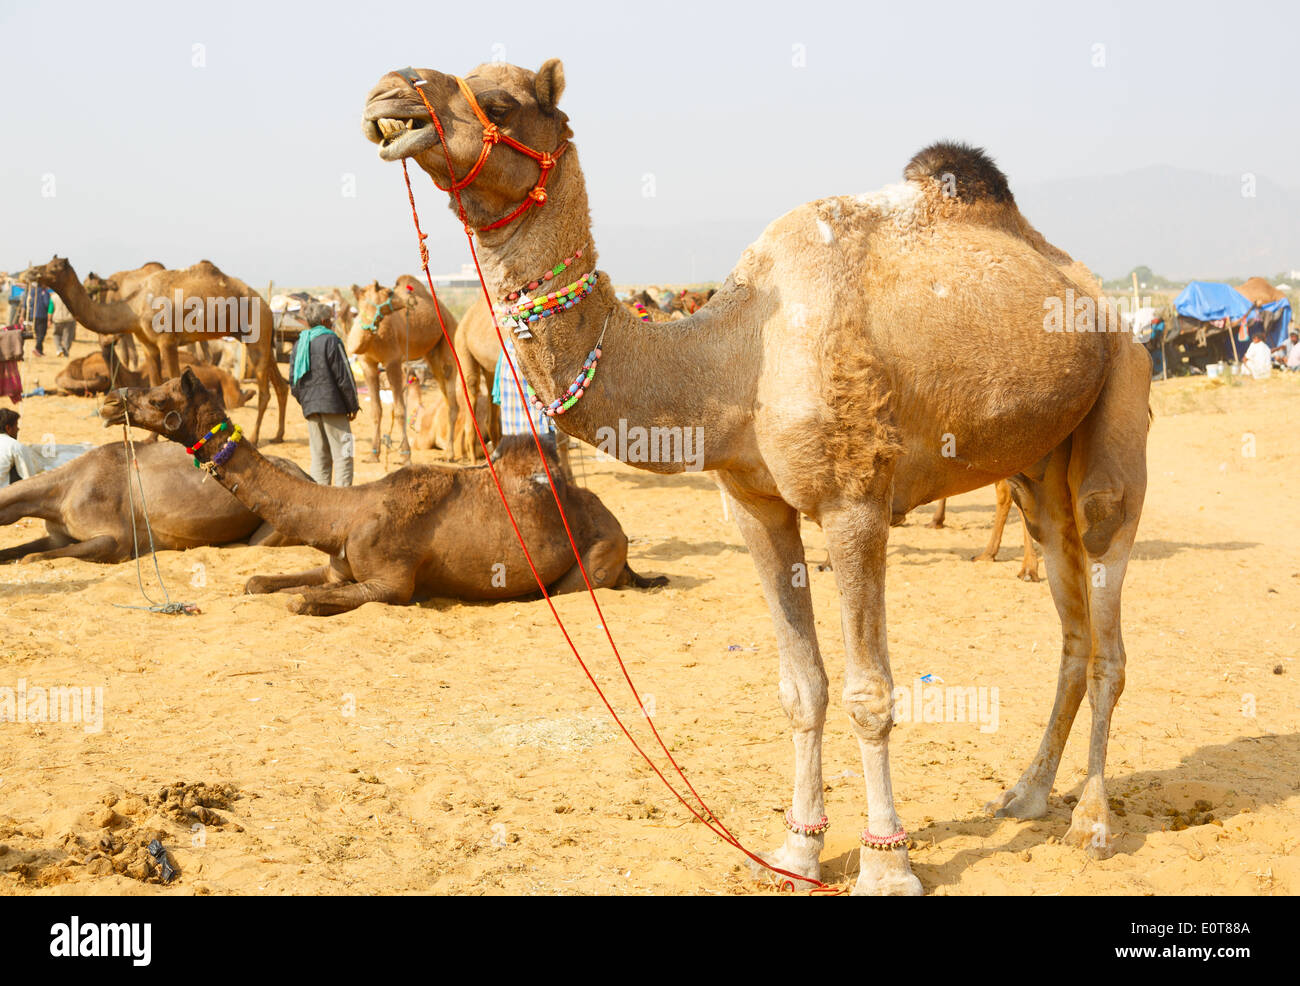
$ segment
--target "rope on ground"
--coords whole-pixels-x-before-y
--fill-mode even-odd
[[[158,613],[196,615],[201,612],[196,604],[171,600],[159,567],[142,480],[133,442],[130,436],[129,413],[124,406],[123,434],[127,455],[127,489],[133,536],[133,553],[136,567],[137,583],[141,595],[150,604],[146,606],[114,604],[117,608],[126,608]],[[150,597],[144,586],[141,568],[137,525],[135,520],[134,495],[131,485],[131,471],[133,467],[140,495],[141,506],[149,542],[149,548],[158,582],[164,596],[164,602],[158,603]]]

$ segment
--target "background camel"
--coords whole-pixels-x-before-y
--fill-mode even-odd
[[[115,350],[110,349],[110,362],[106,364],[102,353],[96,352],[70,360],[56,378],[55,385],[59,390],[80,396],[105,393],[116,387],[137,387],[149,384],[145,374],[130,370],[119,363]],[[182,352],[178,356],[182,366],[192,367],[204,386],[218,394],[227,410],[244,406],[251,398],[254,392],[240,387],[233,375],[223,369],[200,361],[192,353]]]
[[[411,446],[415,450],[441,450],[450,452],[452,440],[452,424],[448,403],[440,388],[435,387],[425,392],[416,376],[412,374],[407,377],[405,402]],[[477,395],[476,413],[482,421],[492,421],[494,408],[488,394],[481,392]]]
[[[249,443],[241,440],[228,460],[215,469],[216,480],[280,532],[326,552],[331,557],[324,567],[291,575],[253,577],[246,586],[248,593],[289,592],[298,595],[289,607],[295,613],[324,616],[345,612],[372,600],[402,605],[416,598],[439,596],[470,600],[498,600],[530,595],[537,587],[503,512],[487,467],[413,466],[396,471],[375,482],[351,487],[323,487],[275,468]],[[522,438],[502,445],[496,460],[498,473],[533,553],[533,561],[552,594],[577,591],[585,588],[549,489],[528,441]],[[226,417],[217,401],[188,369],[181,377],[149,390],[121,390],[110,393],[100,413],[108,423],[120,422],[128,409],[131,422],[188,447]],[[593,587],[650,587],[666,584],[666,578],[641,578],[627,564],[627,539],[616,519],[594,494],[562,482],[561,496]],[[212,441],[199,450],[199,458],[208,463],[222,444]]]
[[[501,350],[493,323],[491,311],[486,301],[479,296],[466,312],[459,324],[456,340],[456,350],[469,393],[476,396],[483,391],[489,394],[489,405],[492,409],[492,417],[487,419],[479,418],[478,424],[488,442],[494,442],[500,439],[499,407],[491,404],[490,397],[497,363]],[[474,461],[482,456],[464,392],[457,385],[454,396],[457,407],[457,416],[453,428],[452,461]]]
[[[1002,480],[995,484],[996,512],[988,543],[983,551],[970,560],[977,562],[995,561],[1000,546],[1004,528],[1013,499],[1009,482]],[[1035,582],[1039,581],[1037,557],[1029,530],[1021,512],[1024,541],[1024,552],[1020,571],[1017,576],[1021,581]],[[928,527],[939,529],[944,526],[946,514],[946,498],[939,501]]]
[[[205,482],[206,474],[195,468],[183,448],[169,443],[135,445],[144,491],[143,501],[131,469],[125,443],[117,442],[97,447],[58,468],[9,485],[0,492],[0,525],[9,525],[26,516],[45,520],[46,536],[0,551],[0,562],[71,557],[94,562],[115,563],[132,558],[137,545],[141,555],[150,550],[142,503],[146,503],[155,548],[176,550],[246,541],[254,545],[277,546],[299,543],[275,531],[217,483]],[[274,458],[272,467],[309,484],[311,479],[289,459]]]
[[[828,197],[799,207],[769,225],[708,304],[686,319],[657,325],[634,319],[602,275],[590,296],[517,344],[523,373],[545,401],[564,390],[603,331],[601,374],[559,422],[566,432],[592,444],[622,424],[703,435],[702,467],[716,472],[754,559],[774,623],[780,655],[779,699],[793,726],[796,769],[791,815],[797,824],[769,859],[783,870],[817,879],[824,840],[821,745],[828,691],[808,589],[798,523],[801,512],[819,521],[826,535],[840,593],[845,651],[844,702],[861,751],[869,814],[855,893],[920,894],[894,800],[888,763],[893,691],[884,615],[885,558],[890,521],[921,504],[1011,477],[1013,493],[1044,552],[1064,635],[1057,698],[1042,745],[1018,783],[992,802],[990,810],[1025,817],[1043,816],[1066,737],[1086,688],[1092,707],[1088,778],[1064,840],[1100,858],[1113,853],[1113,824],[1103,780],[1110,720],[1125,679],[1119,598],[1144,496],[1149,357],[1123,336],[1098,332],[1099,289],[1085,269],[1044,239],[1019,212],[1005,177],[984,153],[959,145],[935,144],[912,157],[901,183],[868,195]],[[535,72],[500,63],[479,66],[464,80],[429,69],[388,73],[369,93],[362,128],[386,161],[413,158],[442,188],[465,176],[486,148],[490,152],[455,204],[476,238],[488,286],[498,296],[555,265],[558,251],[591,240],[589,199],[568,119],[559,108],[565,77],[557,59]],[[537,157],[492,142],[484,100],[514,142]],[[671,456],[633,463],[652,472],[684,470]],[[1062,298],[1089,301],[1064,330]],[[596,267],[594,247],[571,272],[576,278]],[[426,102],[438,112],[444,131],[435,130]]]
[[[455,407],[452,395],[457,379],[454,361],[440,326],[434,300],[423,283],[408,275],[402,275],[393,288],[382,287],[376,280],[364,288],[352,285],[358,312],[346,339],[348,352],[361,357],[364,376],[369,393],[373,428],[372,461],[378,461],[381,447],[383,406],[380,393],[380,373],[381,365],[393,397],[393,425],[400,430],[399,456],[405,462],[409,462],[411,449],[407,433],[404,362],[423,358],[451,407]],[[438,302],[448,334],[455,338],[458,321]]]
[[[279,416],[275,442],[283,439],[288,387],[275,362],[272,314],[268,305],[244,283],[226,275],[206,260],[183,270],[156,270],[139,276],[113,275],[120,292],[131,291],[119,300],[98,302],[90,297],[67,258],[55,257],[47,264],[29,269],[27,276],[57,292],[79,323],[102,335],[133,334],[145,350],[145,371],[152,383],[176,376],[180,373],[179,346],[231,335],[243,341],[254,367],[258,390],[258,412],[251,440],[257,443],[272,388],[276,391]]]

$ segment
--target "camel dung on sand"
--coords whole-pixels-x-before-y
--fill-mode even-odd
[[[119,563],[150,550],[144,506],[156,549],[167,550],[246,542],[252,545],[277,546],[299,543],[275,530],[198,469],[181,447],[168,443],[136,444],[135,450],[144,491],[142,499],[124,442],[113,442],[91,450],[60,467],[14,483],[0,491],[0,527],[29,516],[45,521],[47,536],[0,551],[0,562],[31,561],[68,557],[103,563]],[[297,465],[275,456],[270,467],[308,483],[312,481]]]
[[[400,430],[399,457],[409,463],[411,450],[407,430],[404,362],[423,359],[437,382],[450,408],[456,408],[452,393],[458,384],[454,360],[438,320],[439,308],[448,334],[455,340],[458,322],[439,301],[436,305],[424,284],[411,275],[402,275],[391,289],[375,281],[363,288],[356,285],[352,287],[358,311],[346,338],[347,352],[360,357],[369,395],[373,428],[372,461],[378,461],[382,444],[383,407],[380,395],[380,375],[381,365],[393,397],[393,423]]]
[[[289,387],[276,365],[272,311],[258,293],[205,260],[185,269],[126,272],[114,276],[120,300],[98,302],[91,297],[66,258],[54,257],[49,263],[29,269],[25,276],[55,291],[81,325],[102,335],[117,336],[132,334],[143,345],[147,378],[154,384],[180,375],[179,347],[185,343],[205,342],[228,336],[239,339],[245,346],[257,380],[258,409],[252,440],[257,443],[272,388],[277,393],[278,425],[274,442],[283,440]]]
[[[529,596],[537,588],[486,466],[412,465],[374,482],[346,488],[318,486],[275,469],[248,441],[219,438],[205,444],[197,453],[220,483],[277,530],[327,553],[330,562],[319,568],[296,574],[252,577],[245,588],[248,593],[287,592],[296,595],[289,608],[295,613],[324,616],[346,612],[371,601],[399,604],[434,596],[471,600],[498,600]],[[530,439],[519,437],[502,443],[493,460],[540,577],[553,595],[586,588]],[[109,425],[129,414],[131,423],[189,447],[223,421],[230,436],[228,420],[213,395],[187,370],[180,378],[151,389],[112,391],[99,412]],[[666,584],[666,577],[644,578],[633,571],[627,561],[627,538],[615,517],[594,494],[565,482],[554,460],[551,469],[593,588],[652,587]]]
[[[829,686],[820,653],[808,581],[790,575],[806,568],[798,522],[802,512],[824,529],[840,597],[845,653],[843,700],[862,758],[868,815],[855,894],[919,894],[923,888],[909,867],[908,835],[896,810],[889,765],[893,688],[884,611],[886,549],[891,520],[925,503],[1007,479],[1046,560],[1063,638],[1057,696],[1042,742],[1019,781],[989,803],[989,811],[1028,819],[1044,816],[1065,742],[1085,692],[1092,706],[1087,778],[1063,841],[1101,859],[1115,852],[1116,834],[1103,778],[1111,717],[1125,682],[1119,599],[1145,493],[1150,358],[1123,334],[1100,331],[1109,312],[1088,270],[1045,240],[1020,212],[1004,175],[982,150],[944,141],[921,150],[905,165],[903,182],[869,194],[831,196],[797,207],[767,227],[707,305],[675,323],[642,323],[620,304],[607,274],[598,270],[586,185],[568,116],[558,107],[566,85],[562,65],[552,58],[536,72],[504,63],[482,64],[463,79],[427,68],[383,75],[367,96],[361,128],[385,161],[411,158],[443,189],[460,182],[452,208],[474,232],[487,285],[498,299],[556,265],[577,244],[592,245],[564,276],[595,278],[583,299],[516,344],[521,370],[544,402],[560,398],[603,333],[600,372],[556,422],[569,434],[594,445],[624,426],[702,437],[703,455],[690,461],[714,472],[730,501],[762,583],[780,652],[778,695],[794,736],[794,787],[785,840],[767,860],[809,880],[820,878],[825,826],[821,749]],[[685,470],[682,457],[629,455],[630,464],[659,473]],[[1070,332],[1061,318],[1066,297],[1092,302],[1071,312]]]

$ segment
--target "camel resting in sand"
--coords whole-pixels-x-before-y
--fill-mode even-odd
[[[294,613],[325,616],[346,612],[372,600],[400,605],[422,597],[437,596],[471,600],[496,600],[523,597],[537,590],[486,466],[421,465],[402,468],[374,482],[352,487],[324,487],[277,470],[245,439],[229,442],[230,424],[216,399],[190,371],[151,390],[118,390],[110,394],[99,412],[108,424],[122,421],[128,411],[131,422],[188,447],[223,423],[225,427],[197,453],[216,480],[277,530],[329,554],[327,565],[297,574],[252,577],[245,587],[248,593],[291,592],[297,596],[289,606]],[[539,575],[551,594],[581,590],[584,586],[543,471],[528,438],[503,439],[493,460]],[[668,580],[638,576],[627,563],[627,538],[614,515],[593,494],[564,480],[554,457],[548,462],[593,587],[655,587]]]
[[[132,371],[122,364],[114,350],[110,349],[112,368],[106,363],[102,352],[94,352],[89,355],[72,359],[56,377],[55,384],[59,390],[80,396],[105,393],[115,386],[140,387],[148,384],[145,372]],[[200,362],[192,354],[182,351],[178,355],[182,367],[191,366],[205,386],[219,393],[226,409],[243,407],[256,393],[250,389],[242,389],[233,375],[218,367]]]
[[[0,527],[29,516],[45,520],[47,535],[0,551],[0,562],[71,557],[100,563],[117,563],[133,557],[132,504],[138,549],[143,555],[150,548],[140,490],[130,472],[125,442],[115,442],[95,448],[59,468],[10,484],[0,492]],[[183,549],[245,541],[252,545],[278,546],[297,543],[263,521],[194,466],[182,447],[165,443],[137,444],[136,450],[154,544],[157,549]],[[291,461],[276,457],[274,466],[308,483],[311,479]],[[128,494],[128,477],[133,483]]]

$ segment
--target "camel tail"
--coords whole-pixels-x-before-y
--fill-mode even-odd
[[[915,154],[904,169],[904,178],[918,183],[930,180],[939,182],[947,195],[965,203],[984,201],[1013,204],[1014,199],[1005,176],[984,149],[958,142],[941,141],[924,148]]]

